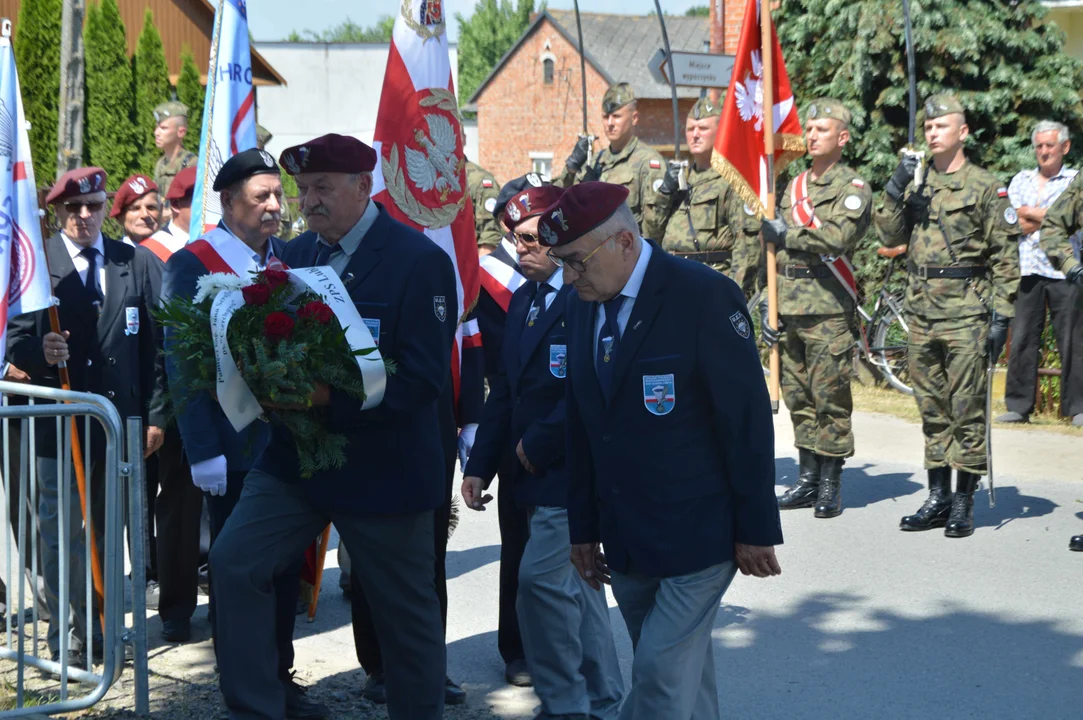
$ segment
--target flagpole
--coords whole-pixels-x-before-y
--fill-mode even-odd
[[[767,195],[763,210],[767,219],[775,219],[775,143],[773,101],[773,50],[770,0],[761,0],[761,50],[763,66],[763,108],[764,144],[767,172]],[[776,248],[774,243],[767,242],[765,250],[765,261],[767,273],[768,321],[771,327],[778,328]],[[773,412],[777,413],[779,409],[780,387],[780,363],[779,344],[775,343],[770,349],[769,370],[769,390]]]

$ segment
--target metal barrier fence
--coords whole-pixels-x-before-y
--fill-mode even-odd
[[[149,713],[145,592],[145,493],[141,418],[127,418],[127,457],[121,420],[113,403],[99,395],[0,381],[0,424],[4,443],[0,471],[3,481],[5,511],[0,523],[7,550],[0,558],[7,586],[7,627],[0,660],[15,661],[14,709],[0,711],[0,718],[26,718],[83,710],[100,701],[123,671],[127,646],[132,647],[136,713]],[[44,576],[38,560],[46,540],[57,547],[58,570],[53,581],[59,617],[48,618],[59,630],[58,660],[40,656],[39,575]],[[87,512],[93,523],[84,522],[77,490],[73,492],[72,428],[83,418],[82,445],[86,508],[94,507],[93,469],[103,482],[104,513]],[[27,690],[27,667],[59,678],[59,694],[50,689],[45,699]],[[131,553],[132,628],[125,627],[125,582],[124,544],[125,514],[127,518]],[[46,459],[38,455],[37,433],[50,418],[56,427],[56,452]],[[74,620],[77,629],[85,628],[85,665],[73,666],[68,637]],[[71,558],[69,528],[81,526],[86,553],[83,558]],[[92,454],[92,418],[104,433],[104,450]],[[102,599],[98,600],[92,562],[98,554],[93,548],[100,547]],[[93,687],[89,693],[71,697],[69,681]],[[72,585],[85,587],[85,598],[72,597]],[[73,600],[77,608],[81,599],[82,615],[70,618]],[[74,562],[83,562],[81,578],[71,572]],[[13,431],[18,432],[18,452],[12,452]],[[12,404],[15,397],[25,398],[27,404]],[[26,597],[29,585],[34,598]]]

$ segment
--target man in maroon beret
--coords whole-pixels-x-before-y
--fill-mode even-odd
[[[140,245],[158,231],[161,218],[161,207],[158,185],[145,175],[133,175],[125,180],[115,193],[110,217],[118,220],[124,230],[123,242],[133,246]]]
[[[142,416],[146,430],[144,454],[149,456],[161,446],[167,419],[159,395],[163,386],[157,361],[161,343],[151,313],[160,295],[161,263],[148,251],[102,236],[106,199],[106,172],[95,166],[66,172],[50,190],[46,201],[53,206],[61,232],[45,240],[44,248],[51,271],[53,292],[59,301],[60,334],[51,331],[47,310],[12,318],[7,351],[13,364],[29,373],[34,384],[60,387],[57,365],[67,362],[72,390],[101,394],[114,403],[121,417]],[[42,420],[36,428],[42,558],[48,607],[54,621],[61,617],[58,596],[60,543],[57,512],[61,483],[56,454],[56,422]],[[74,611],[76,634],[85,635],[83,602],[85,598],[84,537],[80,512],[69,514],[68,541],[69,598]],[[89,443],[84,439],[83,448],[90,448],[92,508],[96,541],[101,547],[104,524],[105,439],[96,424]],[[51,622],[47,640],[55,659],[59,653],[59,622]],[[78,497],[74,476],[65,478],[74,497]]]
[[[189,232],[193,191],[196,179],[197,168],[193,166],[183,169],[175,176],[165,196],[172,210],[172,215],[167,225],[158,230],[153,236],[142,244],[165,262],[173,254],[185,246],[190,239]]]
[[[744,295],[732,280],[704,265],[667,254],[640,236],[623,187],[602,183],[582,183],[572,187],[541,215],[539,234],[575,289],[568,301],[566,405],[570,486],[568,510],[573,563],[584,580],[597,590],[610,583],[634,645],[632,683],[621,717],[678,720],[719,717],[711,634],[721,597],[738,571],[764,578],[781,572],[772,547],[783,542],[774,487],[774,451],[772,414]]]

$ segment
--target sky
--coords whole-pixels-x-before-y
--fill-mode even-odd
[[[311,29],[318,32],[338,24],[347,18],[362,26],[371,26],[383,15],[394,15],[401,6],[401,0],[247,0],[250,30],[257,41],[282,40],[293,30]],[[585,12],[615,13],[644,15],[654,8],[654,0],[580,0],[580,11]],[[472,13],[476,0],[444,0],[445,12],[449,26],[449,39],[453,42],[457,41],[458,29],[454,17],[456,12],[468,17]],[[672,14],[682,14],[691,6],[708,4],[709,0],[661,0],[663,11]],[[549,0],[548,7],[556,9],[572,9],[574,0]],[[535,0],[536,7],[540,7],[541,1]]]

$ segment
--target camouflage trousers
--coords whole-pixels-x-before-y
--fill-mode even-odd
[[[783,332],[780,342],[781,373],[780,377],[782,394],[794,426],[795,446],[826,456],[847,458],[854,454],[854,443],[851,424],[853,406],[850,386],[854,340],[849,317],[845,315],[793,315],[781,317]]]
[[[987,470],[985,423],[987,381],[986,368],[988,319],[980,316],[952,319],[930,319],[912,314],[910,321],[908,364],[910,378],[922,420],[925,443],[925,469],[948,466],[976,474],[985,474]]]

